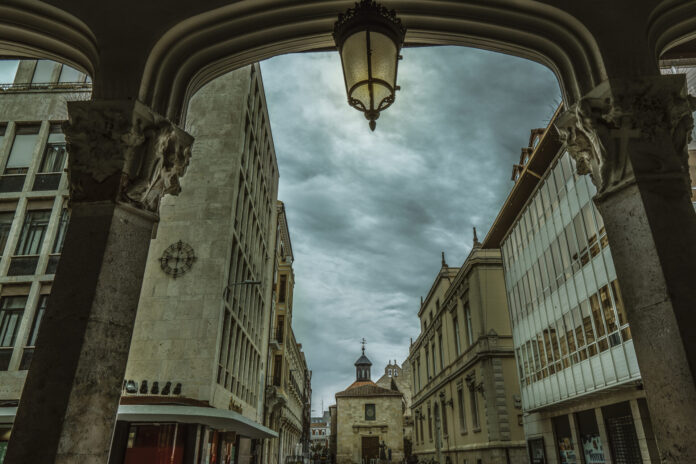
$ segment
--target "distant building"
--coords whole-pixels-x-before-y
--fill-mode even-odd
[[[313,417],[311,418],[310,433],[310,447],[314,449],[314,450],[321,449],[324,455],[329,449],[331,429],[331,415],[330,411],[323,411],[322,416]]]
[[[483,250],[474,233],[473,249],[461,267],[448,267],[443,252],[441,268],[418,312],[421,324],[421,332],[410,348],[408,361],[413,371],[412,389],[413,395],[411,407],[414,419],[414,438],[413,453],[421,460],[433,459],[441,463],[527,464],[527,460],[522,423],[519,384],[513,354],[511,329],[506,301],[502,264],[499,250]]]
[[[383,376],[375,382],[378,386],[389,389],[396,389],[403,394],[404,398],[403,431],[404,440],[409,441],[404,443],[404,451],[407,458],[413,445],[413,421],[411,409],[412,395],[412,369],[407,359],[400,367],[395,360],[390,360],[385,368]]]
[[[485,251],[502,250],[506,289],[510,308],[515,353],[520,381],[525,435],[532,462],[569,464],[580,463],[649,463],[658,459],[631,333],[602,217],[592,201],[596,191],[589,176],[578,176],[573,162],[559,140],[552,120],[547,128],[534,130],[528,147],[523,148],[524,162],[518,167],[514,186],[483,244]]]
[[[369,463],[371,459],[390,459],[399,463],[403,458],[403,419],[405,406],[403,394],[396,388],[384,388],[371,381],[371,362],[365,355],[363,346],[362,354],[355,364],[356,372],[356,381],[345,390],[336,394],[336,464]]]
[[[265,464],[284,464],[288,456],[298,456],[307,452],[309,436],[305,426],[305,418],[310,412],[311,374],[308,368],[305,356],[296,340],[292,326],[294,283],[294,274],[292,266],[294,261],[286,213],[284,204],[278,200],[276,209],[277,223],[275,254],[275,262],[274,303],[270,318],[272,322],[269,339],[268,365],[270,374],[267,379],[266,392],[266,425],[278,433],[278,438],[266,441]]]

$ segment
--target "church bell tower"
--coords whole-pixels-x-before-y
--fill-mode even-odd
[[[356,370],[356,381],[371,381],[371,371],[370,373],[372,363],[365,355],[365,339],[363,338],[361,342],[362,346],[362,354],[360,358],[355,362]]]

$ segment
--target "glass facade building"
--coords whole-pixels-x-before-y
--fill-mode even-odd
[[[592,199],[597,192],[590,177],[576,175],[576,165],[563,146],[553,125],[555,115],[547,129],[533,129],[528,146],[522,149],[519,164],[514,165],[512,175],[514,186],[483,243],[483,248],[501,248],[514,351],[520,383],[520,399],[528,459],[532,463],[556,464],[603,463],[624,464],[657,462],[657,450],[651,427],[634,346],[603,220]]]
[[[526,410],[533,410],[588,392],[639,379],[640,374],[623,303],[602,218],[591,200],[597,191],[588,176],[576,176],[573,160],[563,151],[549,168],[502,243],[507,289],[512,321],[515,352],[518,365],[523,404]]]

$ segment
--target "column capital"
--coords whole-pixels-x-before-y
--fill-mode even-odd
[[[68,102],[69,119],[63,125],[69,152],[68,171],[71,200],[78,202],[111,201],[126,203],[148,212],[158,213],[160,199],[166,194],[177,195],[181,190],[179,178],[183,176],[189,162],[193,137],[140,102],[133,100],[99,100]]]
[[[666,75],[604,81],[562,114],[556,123],[561,139],[565,143],[570,156],[575,160],[579,174],[589,174],[598,191],[596,198],[600,199],[639,181],[659,181],[672,180],[675,189],[688,195],[690,190],[687,149],[694,123],[692,113],[696,108],[696,98],[688,95],[684,75]]]

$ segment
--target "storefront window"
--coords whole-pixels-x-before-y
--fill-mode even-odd
[[[586,464],[605,464],[604,454],[602,441],[600,437],[594,409],[580,412],[576,414],[580,435],[580,440],[582,444],[582,450]]]
[[[559,460],[560,464],[577,464],[577,458],[573,443],[568,415],[563,415],[552,419],[557,445],[559,456]]]
[[[179,424],[132,424],[130,428],[125,456],[123,464],[182,464],[183,460],[185,439],[184,434],[184,428]]]

